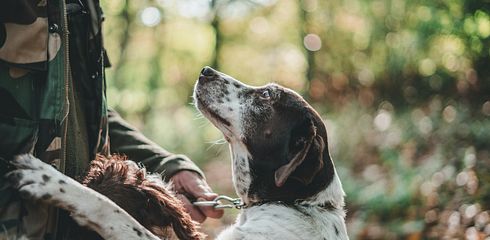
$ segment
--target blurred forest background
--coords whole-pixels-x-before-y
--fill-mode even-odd
[[[327,124],[331,151],[346,192],[348,231],[352,239],[490,239],[490,0],[440,0],[430,1],[412,0],[247,0],[102,0],[105,13],[105,44],[113,67],[107,71],[109,104],[152,139],[171,151],[188,155],[203,168],[211,185],[219,193],[235,196],[231,183],[230,160],[228,148],[219,132],[205,119],[199,116],[191,103],[192,88],[202,67],[207,64],[253,86],[276,82],[300,92],[322,115]],[[234,221],[237,211],[227,210],[224,219],[207,221],[202,227],[211,237]]]

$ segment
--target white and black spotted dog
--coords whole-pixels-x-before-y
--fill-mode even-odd
[[[194,88],[194,99],[197,107],[223,134],[230,145],[232,154],[233,182],[236,190],[245,205],[235,224],[221,233],[217,239],[283,240],[302,239],[307,240],[348,239],[344,218],[344,191],[329,154],[326,128],[319,115],[302,97],[293,91],[275,84],[271,84],[261,87],[251,87],[211,68],[204,67]]]

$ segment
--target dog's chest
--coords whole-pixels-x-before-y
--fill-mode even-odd
[[[282,205],[269,204],[244,209],[234,225],[218,236],[218,240],[241,239],[256,239],[273,240],[277,239],[284,240],[313,240],[336,239],[348,239],[343,219],[344,218],[335,211],[331,212],[317,209],[298,208],[294,208]]]

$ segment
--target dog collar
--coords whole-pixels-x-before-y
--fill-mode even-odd
[[[298,206],[305,207],[318,207],[327,210],[332,210],[337,209],[334,205],[329,202],[327,202],[323,204],[312,204],[301,202],[299,201],[301,200],[297,200],[293,202],[282,201],[274,200],[262,200],[264,201],[254,202],[250,204],[243,204],[242,208],[246,208],[263,205],[264,204],[270,204],[283,205],[293,207],[293,208]]]

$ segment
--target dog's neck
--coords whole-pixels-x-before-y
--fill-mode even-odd
[[[245,205],[247,205],[250,203],[250,199],[247,196],[249,187],[251,183],[250,169],[249,162],[249,153],[245,145],[238,141],[232,141],[230,144],[230,151],[232,155],[232,170],[233,184],[236,191],[238,195],[242,200]]]
[[[273,203],[275,202],[279,204],[290,205],[311,206],[318,207],[326,209],[338,209],[340,210],[344,208],[344,198],[345,194],[341,185],[340,180],[336,173],[332,181],[327,188],[323,190],[311,197],[307,199],[303,200],[297,200],[293,202],[273,201],[268,201],[260,200],[252,201],[248,204],[251,206],[257,205],[261,205],[267,203]]]
[[[249,153],[246,147],[243,143],[232,141],[230,144],[230,150],[232,154],[232,163],[233,183],[236,191],[245,206],[249,206],[258,205],[270,202],[260,199],[253,199],[248,196],[248,191],[251,183],[250,168],[248,159],[250,158]],[[343,190],[342,185],[336,171],[334,170],[334,175],[329,185],[323,190],[313,196],[303,200],[298,200],[291,203],[275,201],[279,203],[315,206],[329,208],[330,206],[336,209],[343,209],[344,205],[344,198],[345,194]]]

